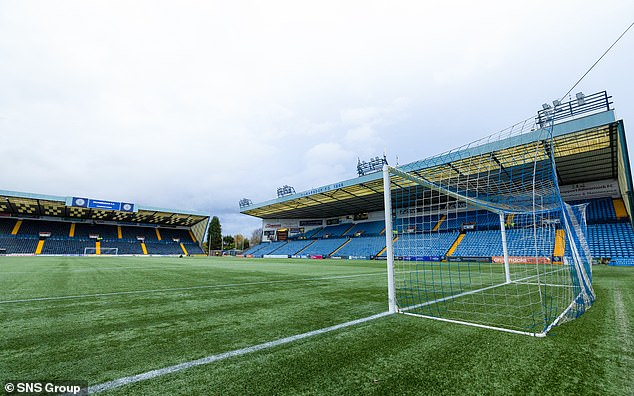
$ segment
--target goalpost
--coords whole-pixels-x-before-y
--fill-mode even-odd
[[[102,255],[118,255],[118,248],[106,247],[100,247],[100,251],[99,254]],[[84,255],[96,255],[97,253],[97,248],[95,247],[85,247],[84,250]]]
[[[553,155],[552,131],[542,129],[525,131],[523,126],[430,159],[424,163],[396,168],[385,165],[383,170],[388,271],[389,311],[533,336],[544,336],[555,326],[580,315],[590,307],[595,298],[592,286],[591,255],[586,239],[585,206],[570,206],[563,201],[560,194]]]

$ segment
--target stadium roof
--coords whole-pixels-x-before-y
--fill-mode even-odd
[[[111,221],[129,223],[139,223],[166,226],[185,226],[189,227],[208,219],[209,215],[198,212],[140,206],[133,204],[81,198],[56,196],[10,191],[0,190],[0,216],[33,217],[45,216],[63,218],[70,220],[88,220]],[[89,202],[95,202],[95,205],[90,205]],[[116,207],[124,208],[119,211]]]
[[[560,186],[584,182],[608,179],[617,179],[619,171],[618,151],[624,149],[627,155],[627,149],[623,141],[619,149],[619,129],[623,129],[622,121],[616,121],[613,110],[607,110],[553,125],[553,145]],[[243,208],[241,213],[265,219],[324,218],[383,210],[383,181],[381,172],[371,174],[323,186]],[[478,144],[427,159],[400,166],[400,170],[429,178],[440,172],[453,171],[460,175],[471,175],[479,171],[472,169],[468,158],[479,154],[493,152],[499,162],[488,165],[502,167],[509,164],[518,146],[523,146],[535,142],[536,135],[545,131],[538,129],[529,132],[482,144]],[[625,177],[628,181],[627,190],[631,191],[632,179],[628,161],[625,163]],[[610,103],[606,102],[608,109]]]

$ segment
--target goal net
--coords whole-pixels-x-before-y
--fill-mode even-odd
[[[386,226],[390,310],[406,314],[543,337],[555,326],[580,315],[591,305],[595,297],[592,286],[591,255],[586,239],[585,206],[570,206],[562,200],[557,182],[552,131],[519,125],[493,136],[427,160],[398,168],[384,167]]]
[[[98,254],[103,255],[118,255],[118,248],[105,248],[103,247],[99,248],[99,253],[97,253],[98,251],[96,247],[85,247],[84,250],[84,255],[94,255]]]

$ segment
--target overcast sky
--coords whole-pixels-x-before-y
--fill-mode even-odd
[[[0,1],[0,189],[135,202],[142,205],[194,210],[220,216],[224,233],[250,233],[261,221],[239,214],[238,201],[245,197],[257,202],[275,198],[277,187],[287,184],[299,191],[355,177],[357,158],[366,159],[386,152],[390,163],[419,160],[486,136],[536,113],[543,103],[561,97],[634,19],[633,0],[578,1],[242,1]],[[590,93],[605,90],[613,96],[617,117],[624,118],[631,154],[634,150],[634,28],[575,90]]]

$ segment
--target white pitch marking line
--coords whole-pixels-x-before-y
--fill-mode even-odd
[[[621,341],[623,356],[627,365],[627,360],[631,359],[631,354],[626,351],[631,351],[632,342],[630,321],[623,300],[621,289],[614,289],[614,311],[617,323],[621,325],[617,328],[619,337]]]
[[[51,301],[73,299],[78,299],[96,297],[104,297],[121,295],[140,294],[163,292],[180,291],[203,289],[208,289],[247,286],[255,285],[276,284],[326,280],[350,278],[377,275],[385,275],[384,271],[383,272],[369,273],[313,278],[292,279],[265,281],[226,284],[193,286],[189,287],[174,288],[156,289],[142,290],[100,293],[77,295],[32,298],[0,301],[0,304],[5,304],[44,301]]]
[[[121,378],[100,384],[88,387],[88,393],[95,393],[113,389],[126,385],[169,374],[190,368],[215,362],[221,360],[254,352],[274,347],[317,335],[356,325],[390,315],[390,311],[363,318],[316,330],[244,348],[210,356],[195,360],[131,376]]]
[[[87,269],[77,269],[55,268],[54,269],[64,273],[69,272],[75,273],[76,272],[95,272],[103,270],[121,270],[130,271],[151,270],[155,270],[159,269],[163,270],[178,269],[182,269],[185,267],[179,267],[173,266],[175,267],[98,267]],[[38,271],[2,271],[0,273],[5,274],[38,274],[42,272]],[[199,268],[202,270],[205,268]]]

